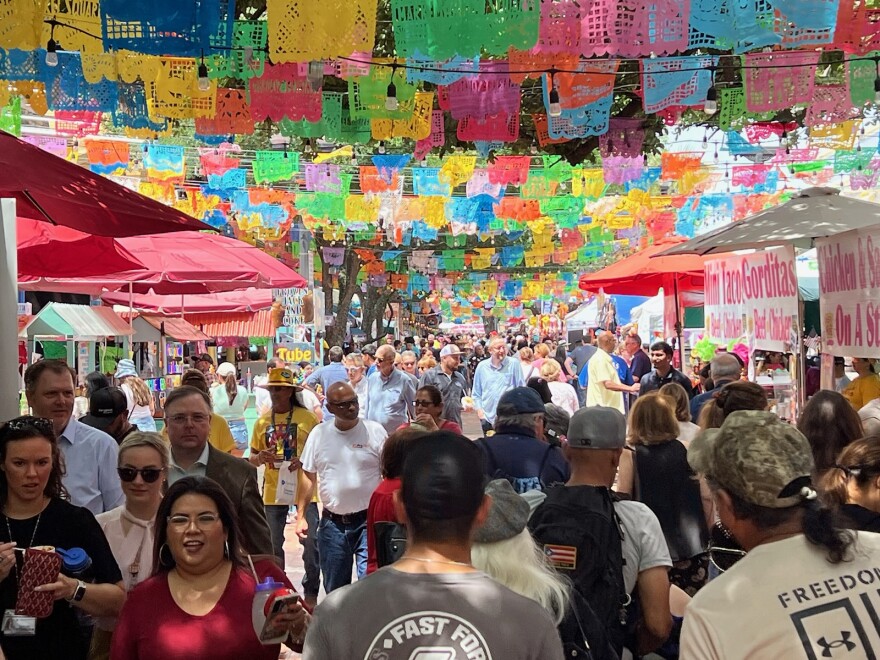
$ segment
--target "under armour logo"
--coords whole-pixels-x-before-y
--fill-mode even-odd
[[[832,649],[844,646],[848,652],[854,650],[857,646],[855,643],[850,641],[851,633],[848,631],[841,631],[841,639],[830,642],[823,636],[817,640],[817,644],[823,648],[822,657],[828,658],[833,657]]]

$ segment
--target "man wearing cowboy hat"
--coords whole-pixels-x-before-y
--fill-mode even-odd
[[[310,431],[318,424],[319,420],[303,403],[301,397],[303,388],[294,384],[294,374],[289,368],[270,368],[266,383],[258,386],[267,390],[271,400],[271,408],[258,419],[254,426],[251,442],[250,462],[255,466],[265,465],[263,491],[263,502],[271,533],[274,553],[284,567],[284,533],[289,507],[294,504],[292,492],[287,498],[283,490],[279,493],[278,482],[282,472],[289,478],[295,474],[298,482],[302,472],[300,457]],[[313,605],[317,600],[320,584],[320,572],[315,538],[318,522],[317,500],[313,499],[305,508],[305,518],[308,522],[308,536],[302,541],[305,572],[303,580],[303,590],[306,602]]]

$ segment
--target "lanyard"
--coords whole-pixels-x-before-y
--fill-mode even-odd
[[[33,547],[36,533],[41,519],[42,511],[41,511],[37,518],[31,537],[28,547],[28,549]],[[10,542],[14,541],[8,516],[4,516],[6,524]],[[16,561],[13,567],[16,583],[18,582],[17,570],[18,566],[18,562]]]
[[[276,432],[275,417],[276,414],[273,407],[271,411],[271,420],[266,432],[266,438],[267,448],[269,448],[269,440],[274,437]],[[285,442],[296,441],[291,438],[291,426],[293,410],[293,405],[288,413],[285,425],[285,431],[286,435]],[[278,452],[277,440],[275,450],[277,454]],[[280,452],[283,454],[283,445]]]

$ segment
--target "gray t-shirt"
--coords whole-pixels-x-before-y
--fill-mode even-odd
[[[413,574],[386,567],[356,583],[333,592],[318,606],[308,630],[303,651],[303,660],[493,660],[562,660],[563,653],[556,627],[547,611],[537,603],[513,592],[482,573]]]

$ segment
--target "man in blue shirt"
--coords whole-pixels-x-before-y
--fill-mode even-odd
[[[43,360],[28,367],[24,376],[26,397],[34,415],[51,420],[65,461],[66,473],[62,481],[72,504],[86,508],[96,515],[120,506],[125,501],[116,469],[118,448],[114,439],[102,431],[85,425],[73,418],[74,390],[74,371],[61,360]]]
[[[490,359],[480,362],[475,370],[474,381],[472,390],[475,411],[480,419],[482,428],[484,433],[491,429],[495,421],[498,403],[503,393],[515,387],[524,386],[522,368],[519,361],[507,357],[507,347],[505,341],[502,337],[496,336],[490,340],[488,348]]]
[[[322,389],[321,396],[323,402],[323,419],[326,421],[332,419],[334,416],[327,407],[326,402],[326,393],[330,385],[339,382],[348,382],[348,374],[346,369],[342,362],[344,354],[342,348],[338,346],[332,346],[328,352],[329,364],[321,367],[316,370],[305,379],[304,386],[314,390],[319,383]]]
[[[377,371],[368,377],[367,405],[365,418],[380,423],[389,435],[414,416],[414,402],[417,382],[405,372],[395,369],[394,362],[396,355],[392,346],[382,345],[376,350],[376,361]]]

